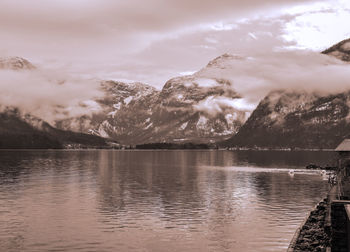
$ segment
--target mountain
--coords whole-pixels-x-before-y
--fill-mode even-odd
[[[201,142],[211,142],[224,139],[233,134],[236,133],[246,119],[246,111],[235,108],[235,103],[241,99],[240,95],[234,91],[229,80],[222,79],[202,77],[200,72],[193,75],[174,78],[167,82],[160,93],[151,117],[152,129],[148,142],[180,142],[184,141]]]
[[[230,78],[232,75],[232,67],[236,64],[248,59],[239,56],[227,54],[223,54],[208,63],[206,67],[191,75],[176,77],[169,80],[164,85],[154,106],[148,127],[149,133],[144,136],[143,142],[187,142],[204,143],[221,141],[228,138],[237,132],[249,116],[252,108],[247,105],[239,93],[235,91],[235,88]]]
[[[102,147],[104,148],[114,144],[110,140],[97,136],[58,129],[52,126],[43,120],[28,113],[24,113],[14,106],[7,106],[4,104],[0,104],[0,148],[72,148],[80,148],[91,147],[98,148]],[[6,58],[0,58],[0,70],[9,70],[14,71],[33,70],[37,68],[32,63],[25,59],[18,57],[10,57]]]
[[[20,70],[31,70],[36,68],[32,63],[25,59],[20,57],[8,57],[6,58],[0,58],[0,69]]]
[[[78,148],[92,147],[97,148],[109,146],[108,140],[97,136],[90,135],[56,129],[41,119],[28,114],[22,114],[18,109],[7,107],[0,112],[0,149],[10,149],[33,148],[40,149],[55,148],[53,149],[62,148]]]
[[[324,54],[326,54],[337,58],[344,61],[349,62],[350,60],[350,39],[346,39],[338,43],[322,52]]]
[[[350,91],[336,94],[327,94],[311,93],[300,91],[277,90],[269,93],[259,104],[250,117],[237,134],[222,144],[226,146],[243,147],[254,148],[255,147],[264,148],[328,148],[333,149],[345,138],[350,137]],[[323,53],[340,59],[344,61],[350,61],[350,39],[347,39],[322,52]]]
[[[103,97],[90,102],[95,102],[100,109],[92,114],[77,117],[67,118],[63,120],[57,120],[55,126],[61,129],[70,130],[77,132],[83,132],[109,138],[118,139],[118,142],[129,144],[136,142],[145,134],[150,121],[149,117],[151,116],[154,106],[158,98],[159,92],[155,88],[145,84],[139,83],[126,83],[115,81],[103,81],[101,84],[101,90],[105,93]]]
[[[222,71],[228,71],[230,61],[243,60],[243,58],[233,55],[225,54],[212,61],[204,68],[192,75],[177,77],[173,78],[166,82],[161,91],[143,83],[126,83],[115,81],[103,81],[101,85],[104,96],[94,101],[101,109],[97,112],[79,117],[56,121],[55,126],[62,129],[95,134],[100,136],[113,138],[125,144],[137,144],[157,142],[211,142],[224,140],[236,133],[248,117],[251,109],[244,107],[241,96],[235,92],[231,82],[226,78]]]
[[[338,140],[347,135],[348,127],[348,93],[344,93],[328,95],[295,91],[280,90],[269,93],[260,103],[252,114],[255,104],[249,104],[243,96],[237,91],[238,87],[233,81],[233,73],[238,73],[237,66],[245,66],[257,59],[228,54],[224,54],[209,62],[204,68],[191,75],[175,77],[167,81],[161,90],[142,83],[125,83],[118,81],[101,81],[100,88],[103,95],[93,100],[82,101],[79,105],[87,110],[86,114],[62,119],[55,121],[50,134],[57,135],[53,130],[70,131],[78,133],[91,134],[99,137],[115,139],[122,144],[132,145],[157,142],[182,143],[190,142],[203,143],[225,141],[225,145],[232,146],[252,147],[256,146],[274,148],[294,147],[307,148],[332,148]],[[348,39],[333,46],[322,53],[335,57],[344,61],[350,61],[350,40]],[[16,58],[0,59],[0,68],[16,70],[35,69],[34,65],[24,59]],[[246,80],[252,81],[251,76],[238,76],[243,86]],[[63,139],[68,139],[60,133]]]
[[[236,135],[225,143],[230,146],[254,148],[252,147],[271,148],[335,148],[342,140],[350,135],[350,92],[325,96],[314,93],[304,93],[285,91],[273,91],[262,100],[247,121]]]
[[[0,115],[0,149],[11,149],[40,148],[61,148],[63,147],[59,141],[36,129],[29,124],[22,120],[13,113],[3,112]]]

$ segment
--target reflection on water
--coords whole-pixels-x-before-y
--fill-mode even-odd
[[[324,165],[334,162],[333,153],[299,152],[166,151],[103,151],[0,151],[0,251],[216,251],[282,251],[286,249],[295,230],[310,209],[327,193],[328,184],[317,172],[288,174],[288,168],[299,169],[312,162]]]

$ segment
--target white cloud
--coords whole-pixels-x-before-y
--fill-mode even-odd
[[[197,111],[204,112],[212,116],[214,116],[222,112],[227,109],[231,110],[233,109],[238,111],[247,112],[253,111],[257,104],[254,104],[250,102],[246,101],[246,99],[242,98],[233,98],[221,96],[210,96],[205,99],[199,102],[192,107]]]
[[[283,38],[290,42],[295,42],[294,48],[316,50],[323,50],[344,39],[350,37],[350,32],[348,26],[350,23],[350,2],[340,1],[329,1],[325,2],[320,2],[316,4],[299,6],[286,10],[285,12],[296,16],[292,21],[285,24],[284,33]]]
[[[23,112],[30,113],[52,123],[56,119],[85,114],[92,114],[101,108],[92,100],[102,95],[102,93],[99,89],[100,83],[96,81],[83,78],[69,74],[63,70],[57,71],[38,69],[39,70],[22,71],[4,70],[0,70],[0,98],[2,106],[19,107]]]
[[[221,112],[223,107],[227,106],[246,111],[252,111],[260,100],[268,93],[273,90],[279,89],[297,91],[314,92],[328,94],[341,92],[349,90],[348,80],[350,79],[350,65],[330,56],[311,51],[284,51],[286,52],[264,53],[251,59],[247,58],[240,60],[233,58],[227,58],[220,64],[206,68],[195,74],[195,77],[200,79],[207,78],[228,80],[232,85],[226,87],[233,89],[237,93],[225,94],[219,97],[210,97],[197,104],[196,109],[202,111],[209,111],[208,113],[213,114]],[[238,94],[241,98],[233,99]]]

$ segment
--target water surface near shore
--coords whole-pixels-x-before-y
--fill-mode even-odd
[[[105,150],[59,151],[27,150],[29,151],[0,151],[0,251],[285,251],[296,229],[310,210],[327,193],[328,185],[318,171],[304,172],[305,165],[312,163],[331,166],[335,159],[332,152],[204,151],[118,151]],[[295,169],[294,176],[288,173],[288,169]]]

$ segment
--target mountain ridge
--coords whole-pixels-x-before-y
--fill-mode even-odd
[[[348,91],[331,94],[323,94],[315,92],[298,91],[278,90],[272,91],[261,101],[238,133],[226,141],[221,145],[238,148],[260,148],[281,149],[285,148],[312,149],[333,149],[345,138],[350,137],[350,87]],[[350,62],[350,39],[346,39],[323,51],[322,53],[339,59],[345,62]]]
[[[244,97],[238,93],[229,76],[230,69],[243,61],[252,59],[237,55],[223,54],[210,61],[206,66],[193,74],[171,78],[166,82],[161,90],[140,82],[128,83],[117,81],[101,81],[100,86],[103,95],[93,100],[82,102],[96,105],[99,109],[84,115],[57,120],[50,127],[40,121],[24,117],[19,117],[37,130],[55,135],[59,134],[52,129],[94,135],[98,137],[111,138],[123,144],[172,143],[181,143],[192,142],[196,143],[223,142],[225,146],[253,147],[308,148],[331,148],[342,138],[346,136],[348,131],[350,103],[349,93],[322,94],[314,92],[282,90],[276,90],[272,91],[262,99],[254,111],[244,104]],[[345,39],[321,53],[340,59],[345,62],[350,62],[350,39]],[[30,62],[18,57],[7,61],[3,68],[15,70],[23,69],[28,70],[36,68]],[[324,140],[317,140],[317,133]],[[303,136],[304,141],[296,136]]]
[[[27,148],[32,149],[51,149],[74,148],[107,148],[112,145],[108,142],[111,140],[101,138],[101,137],[57,129],[41,119],[29,114],[23,114],[19,109],[11,107],[5,107],[0,113],[0,149],[23,149]]]
[[[343,40],[329,48],[321,52],[324,54],[332,56],[346,62],[350,62],[350,38]]]
[[[87,132],[115,139],[125,144],[136,144],[160,142],[214,142],[225,139],[236,133],[247,117],[248,110],[234,107],[242,97],[234,89],[231,82],[224,78],[217,78],[215,75],[202,77],[203,69],[192,75],[175,77],[167,81],[161,90],[159,91],[145,84],[129,84],[113,81],[102,81],[102,88],[105,93],[104,98],[95,101],[104,108],[102,112],[91,116],[85,116],[78,118],[71,118],[64,121],[57,121],[55,125],[59,128]],[[210,64],[210,68],[220,68],[220,61],[225,58],[236,60],[235,56],[226,55],[214,59]],[[72,125],[84,125],[88,127],[73,127]]]

